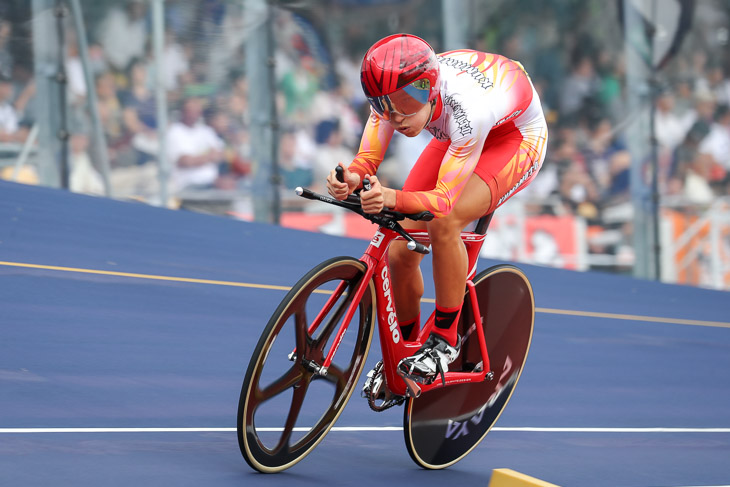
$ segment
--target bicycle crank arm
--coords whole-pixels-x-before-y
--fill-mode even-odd
[[[411,397],[418,398],[421,394],[421,387],[413,380],[404,376],[403,379],[407,386],[408,392]]]

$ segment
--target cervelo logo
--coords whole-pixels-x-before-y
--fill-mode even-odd
[[[374,247],[379,248],[384,238],[384,234],[377,230],[370,244]]]
[[[387,299],[386,311],[388,312],[388,316],[387,320],[392,336],[393,342],[397,344],[400,340],[400,336],[397,318],[393,304],[389,278],[388,273],[388,267],[384,265],[381,275],[383,282],[382,286],[384,295]]]

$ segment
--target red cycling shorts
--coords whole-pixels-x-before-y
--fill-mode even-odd
[[[544,159],[547,136],[547,130],[543,122],[540,126],[524,132],[527,136],[512,123],[507,123],[490,132],[485,142],[482,153],[474,172],[489,186],[491,193],[491,204],[485,214],[490,213],[530,183],[539,170]],[[451,142],[433,139],[424,150],[414,165],[407,178],[403,188],[404,191],[429,191],[435,189],[441,163]]]

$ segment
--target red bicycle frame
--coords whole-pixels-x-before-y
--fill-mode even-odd
[[[405,240],[397,232],[381,226],[375,234],[364,254],[360,260],[366,265],[366,271],[345,314],[322,367],[324,374],[330,365],[354,313],[364,292],[373,280],[376,292],[376,312],[383,359],[385,376],[388,386],[392,393],[403,396],[408,394],[415,395],[436,388],[461,383],[484,381],[490,371],[489,358],[475,289],[472,280],[476,272],[477,259],[486,234],[466,231],[460,234],[467,251],[469,267],[467,290],[475,321],[473,326],[476,330],[482,357],[482,366],[479,371],[467,372],[448,371],[444,375],[444,384],[439,379],[430,384],[416,384],[411,381],[409,385],[397,372],[397,365],[402,359],[415,353],[420,348],[423,339],[427,338],[433,325],[433,313],[422,329],[416,341],[405,341],[401,335],[395,311],[395,305],[391,290],[391,282],[387,260],[387,251],[391,243],[396,240]],[[310,334],[316,329],[345,289],[343,282],[334,293],[310,327]],[[427,232],[410,232],[411,237],[418,242],[425,244],[429,243]]]

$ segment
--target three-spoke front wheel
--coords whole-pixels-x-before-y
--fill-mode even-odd
[[[322,366],[367,268],[361,261],[347,257],[337,257],[324,262],[307,273],[287,294],[271,317],[254,351],[242,386],[237,419],[238,442],[243,456],[249,465],[260,472],[271,473],[289,468],[307,455],[325,436],[341,413],[357,384],[358,378],[365,364],[373,333],[375,291],[373,283],[369,282],[331,364],[325,371]]]

